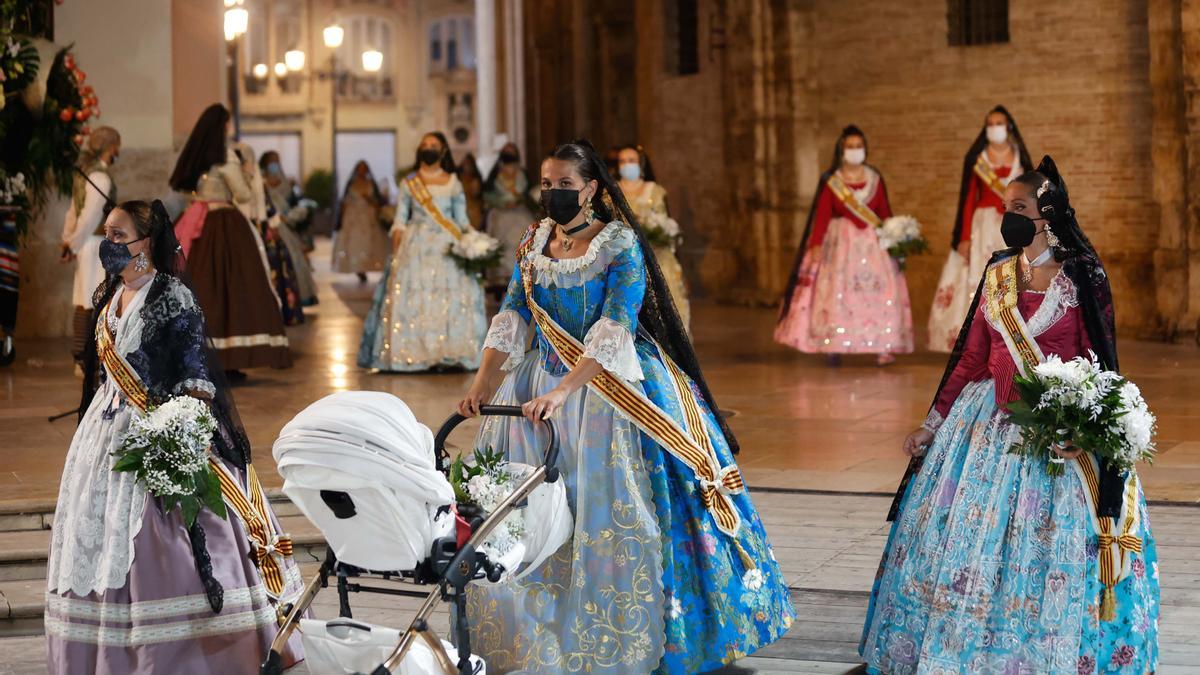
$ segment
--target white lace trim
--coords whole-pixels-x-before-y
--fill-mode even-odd
[[[925,421],[923,423],[921,427],[935,434],[945,420],[939,412],[935,408],[930,410]]]
[[[607,371],[627,382],[637,382],[644,379],[637,353],[633,334],[623,326],[610,318],[602,317],[588,330],[584,340],[584,357],[593,358]]]
[[[183,381],[175,387],[174,394],[188,394],[193,391],[203,393],[211,397],[215,396],[215,388],[213,384],[207,380],[198,378],[190,378]]]
[[[483,348],[491,348],[505,353],[509,356],[503,365],[503,370],[513,370],[523,362],[529,340],[529,326],[517,311],[511,310],[503,310],[493,317],[491,324],[483,344]]]
[[[75,618],[110,623],[121,622],[128,623],[182,617],[203,612],[210,612],[211,608],[207,595],[200,594],[126,604],[95,601],[62,596],[54,593],[47,593],[45,597],[47,612],[61,619]],[[223,596],[224,600],[223,611],[249,607],[259,607],[269,604],[269,596],[262,583],[251,587],[226,590]]]
[[[636,244],[636,234],[617,220],[605,226],[591,241],[586,252],[577,258],[557,259],[545,255],[544,251],[553,226],[552,220],[544,219],[533,236],[531,249],[527,256],[536,273],[535,283],[545,286],[552,284],[563,289],[580,286],[604,272],[613,258]]]
[[[1076,287],[1069,277],[1060,269],[1045,292],[1043,302],[1027,323],[1031,337],[1036,337],[1041,335],[1063,318],[1070,307],[1078,307],[1078,296]]]
[[[139,625],[129,628],[74,623],[47,616],[45,622],[46,633],[68,641],[104,646],[126,647],[196,639],[204,637],[254,630],[275,622],[275,608],[269,605],[256,609],[249,609],[239,612],[224,611],[220,614],[205,618],[161,624]]]

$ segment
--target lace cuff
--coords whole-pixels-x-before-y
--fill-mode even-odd
[[[935,434],[945,420],[939,412],[935,409],[931,409],[921,427]]]
[[[604,316],[590,328],[584,340],[584,357],[593,358],[607,371],[627,382],[641,381],[644,377],[634,344],[634,336],[624,326]]]
[[[484,342],[484,348],[491,348],[508,354],[508,358],[502,368],[507,371],[514,369],[523,362],[528,342],[529,326],[517,311],[511,310],[503,310],[493,318]]]
[[[211,399],[215,394],[215,386],[207,380],[196,378],[188,378],[175,387],[175,394],[180,395],[189,395],[190,392],[198,392],[206,394]]]

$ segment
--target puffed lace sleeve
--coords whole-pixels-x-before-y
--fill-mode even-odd
[[[621,239],[628,244],[611,262],[607,270],[607,292],[602,311],[602,316],[588,331],[584,339],[584,356],[594,359],[609,372],[628,382],[641,381],[644,377],[635,347],[635,338],[637,327],[637,317],[643,301],[646,287],[645,268],[643,255],[636,239],[630,237]]]
[[[215,389],[212,383],[207,369],[205,332],[203,315],[191,292],[181,285],[169,291],[176,295],[178,301],[182,306],[182,310],[173,317],[169,325],[169,330],[176,353],[177,383],[173,390],[174,394],[198,395],[202,398],[211,399],[215,394]]]

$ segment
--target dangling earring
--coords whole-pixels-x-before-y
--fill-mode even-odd
[[[141,273],[146,271],[149,266],[149,261],[144,252],[140,252],[134,262],[134,268],[136,272]]]
[[[1058,248],[1060,244],[1060,240],[1047,225],[1046,231],[1047,239],[1047,245],[1052,248]]]

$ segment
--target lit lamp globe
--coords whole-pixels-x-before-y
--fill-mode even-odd
[[[264,63],[257,63],[253,68],[253,74],[256,79],[262,80],[266,78],[268,74],[268,66]]]
[[[248,27],[248,11],[243,7],[235,6],[226,10],[224,14],[224,33],[227,41],[231,41],[245,34]]]
[[[335,25],[331,25],[323,28],[323,38],[325,46],[331,49],[337,49],[343,43],[344,35],[344,30],[341,26]]]
[[[305,52],[298,49],[290,49],[284,55],[284,62],[288,70],[292,72],[298,72],[304,69],[305,61]]]
[[[274,66],[274,72],[277,79],[282,79],[288,76],[289,71],[285,63],[281,62],[277,62]]]
[[[380,51],[372,49],[363,52],[361,56],[363,69],[367,72],[374,73],[381,71],[383,61],[383,55]]]

